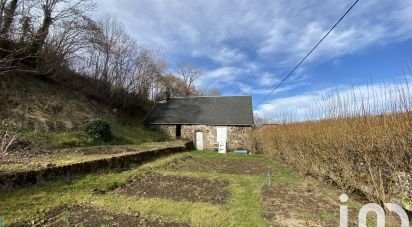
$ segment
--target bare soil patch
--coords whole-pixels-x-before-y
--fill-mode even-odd
[[[263,206],[266,213],[266,218],[270,219],[271,225],[292,226],[339,226],[339,202],[333,200],[321,193],[313,189],[302,186],[275,185],[270,187],[265,185],[262,189],[261,195]],[[349,220],[349,226],[356,226],[356,220]],[[349,217],[358,217],[351,211],[349,211]]]
[[[151,218],[145,217],[139,214],[134,215],[116,214],[94,207],[83,205],[75,205],[73,206],[60,206],[48,212],[43,220],[30,224],[25,225],[28,226],[48,226],[52,227],[71,226],[189,226],[188,224],[175,222],[159,218]]]
[[[225,188],[228,184],[228,182],[219,180],[212,180],[181,176],[169,176],[152,173],[152,174],[141,175],[131,180],[125,185],[115,190],[116,193],[131,196],[139,196],[153,198],[161,198],[177,200],[186,200],[194,202],[206,202],[214,204],[222,204],[226,202],[229,194]]]
[[[314,186],[309,186],[304,183],[302,185],[298,186],[285,185],[263,186],[261,193],[262,203],[266,214],[266,218],[270,221],[272,226],[300,226],[304,227],[309,226],[322,226],[332,227],[339,226],[340,222],[340,216],[339,212],[340,208],[340,204],[337,196],[335,200],[327,196],[320,188],[325,186],[321,184]],[[358,209],[349,207],[348,212],[349,220],[348,224],[352,227],[358,226]],[[392,226],[401,226],[400,218],[394,213],[386,214],[386,223]],[[372,214],[373,215],[368,216],[368,222],[373,223],[376,221],[376,216]],[[351,196],[352,199],[359,200],[356,196]],[[361,199],[361,203],[364,204],[369,203]]]
[[[272,169],[264,163],[258,160],[233,159],[223,158],[201,158],[188,156],[184,158],[172,161],[173,162],[168,163],[166,168],[170,170],[181,171],[190,171],[211,172],[215,172],[231,174],[259,175],[265,175]]]

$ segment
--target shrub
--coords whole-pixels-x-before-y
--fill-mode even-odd
[[[7,130],[3,132],[0,132],[0,160],[1,160],[6,156],[7,156],[10,150],[10,149],[15,143],[18,137],[17,136],[17,135]]]
[[[101,140],[105,142],[107,142],[111,140],[112,139],[112,135],[111,128],[109,123],[103,120],[95,120],[91,122],[86,126],[86,131],[93,139],[97,140]]]

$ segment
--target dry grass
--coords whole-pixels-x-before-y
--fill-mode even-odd
[[[146,129],[142,123],[144,112],[131,115],[125,113],[119,109],[113,109],[109,106],[85,95],[64,85],[49,80],[45,80],[29,75],[17,75],[15,76],[4,76],[0,78],[0,98],[1,102],[0,115],[0,130],[4,130],[8,129],[19,133],[19,137],[31,141],[37,147],[48,149],[79,147],[89,146],[106,145],[140,144],[146,142],[164,141],[166,137],[163,134]],[[89,122],[96,119],[102,119],[108,121],[111,126],[113,134],[113,140],[107,143],[102,141],[96,141],[85,133],[84,128]]]
[[[320,120],[299,122],[285,122],[281,125],[256,130],[254,134],[260,149],[274,159],[280,160],[294,167],[301,172],[319,177],[338,185],[343,189],[360,191],[366,195],[369,200],[381,203],[391,201],[398,201],[410,197],[404,185],[404,181],[399,178],[399,173],[412,173],[412,95],[407,84],[399,87],[381,86],[378,92],[374,86],[367,93],[372,95],[366,99],[355,99],[357,91],[347,97],[343,97],[337,94],[331,98],[326,99],[316,108],[323,111],[324,118]]]
[[[14,144],[17,139],[17,135],[10,132],[6,130],[7,131],[1,132],[0,130],[0,161],[6,156],[8,155],[10,147]]]

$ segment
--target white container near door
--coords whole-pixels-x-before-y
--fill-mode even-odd
[[[219,142],[218,145],[218,153],[222,153],[223,154],[227,153],[226,147],[226,143],[223,143]]]
[[[227,127],[223,126],[217,126],[216,129],[216,141],[218,145],[218,152],[221,153],[227,153],[227,147],[226,149],[227,139]]]
[[[196,150],[203,150],[204,148],[203,143],[204,145],[203,140],[203,133],[200,131],[196,131],[195,134],[195,146]]]

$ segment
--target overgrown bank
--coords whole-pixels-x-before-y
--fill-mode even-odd
[[[382,203],[390,200],[400,202],[402,199],[405,206],[410,207],[411,190],[407,190],[409,182],[402,176],[412,172],[412,112],[400,114],[392,114],[376,116],[366,116],[360,117],[287,124],[263,128],[257,131],[256,135],[265,153],[274,159],[284,162],[292,166],[304,174],[316,176],[333,183],[348,191],[356,190],[365,194],[370,200]]]
[[[144,108],[139,112],[137,108],[134,113],[127,113],[83,92],[77,90],[73,90],[71,86],[67,86],[61,82],[48,79],[44,79],[31,75],[11,75],[0,77],[0,132],[3,130],[9,130],[18,134],[21,139],[25,140],[33,146],[47,149],[102,145],[139,144],[145,142],[161,141],[165,139],[164,135],[145,129],[142,123],[144,115]],[[86,128],[88,124],[97,119],[101,119],[109,123],[111,128],[112,136],[110,141],[97,140],[88,135]],[[136,104],[141,104],[137,100]]]

